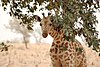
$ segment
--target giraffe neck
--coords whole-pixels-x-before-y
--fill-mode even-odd
[[[54,38],[54,40],[57,44],[62,42],[64,39],[64,30],[62,29],[58,30],[60,31],[55,30],[53,26],[52,27],[50,31],[49,30],[49,35]]]

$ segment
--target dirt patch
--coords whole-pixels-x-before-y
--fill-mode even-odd
[[[5,52],[0,52],[0,67],[52,67],[50,58],[49,53],[50,45],[46,44],[42,44],[44,43],[38,45],[36,44],[30,44],[29,43],[28,48],[27,50],[23,44],[15,44],[11,47],[9,47],[9,50],[7,52],[3,51]],[[87,59],[88,67],[100,67],[100,58],[95,51],[92,51],[89,47],[88,49],[85,45],[84,47],[86,51],[87,57]]]

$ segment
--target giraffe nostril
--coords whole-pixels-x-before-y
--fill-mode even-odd
[[[47,33],[43,33],[42,35],[45,39],[48,35]]]

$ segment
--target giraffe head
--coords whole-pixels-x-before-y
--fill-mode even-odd
[[[51,18],[49,17],[51,17],[49,12],[47,17],[45,17],[44,13],[42,14],[43,16],[42,20],[39,16],[36,16],[36,21],[37,19],[40,23],[40,24],[42,31],[42,36],[45,38],[48,36],[49,32],[52,27],[52,26]]]

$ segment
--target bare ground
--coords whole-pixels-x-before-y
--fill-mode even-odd
[[[46,44],[42,44],[44,43],[38,45],[36,44],[31,44],[27,47],[29,48],[27,50],[23,44],[14,44],[13,46],[9,47],[9,51],[7,52],[3,51],[5,52],[0,52],[0,67],[52,67],[50,58],[49,53],[50,45]],[[89,47],[88,49],[85,45],[84,47],[86,51],[87,60],[88,66],[89,67],[100,67],[100,58],[95,51],[92,51]]]

